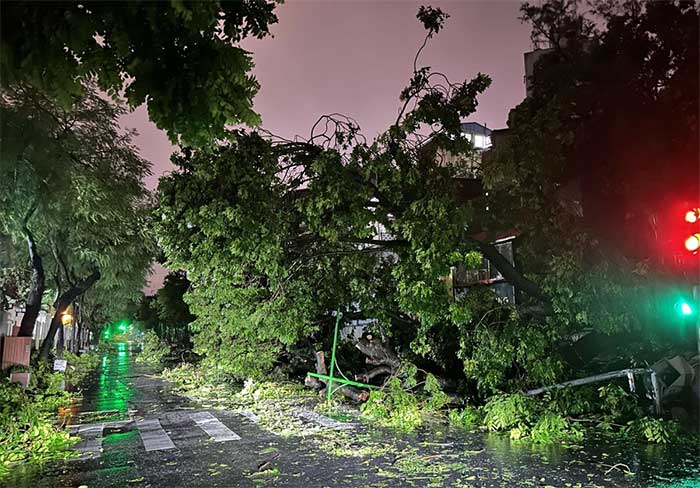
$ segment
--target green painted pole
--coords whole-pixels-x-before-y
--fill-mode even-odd
[[[327,385],[327,401],[330,403],[333,391],[332,387],[336,358],[336,353],[338,330],[339,324],[342,314],[340,311],[337,311],[337,316],[334,333],[333,343],[331,355],[329,379]]]

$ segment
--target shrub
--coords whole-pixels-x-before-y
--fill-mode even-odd
[[[73,385],[77,385],[82,382],[85,378],[87,376],[96,369],[100,361],[100,354],[93,351],[84,353],[79,355],[66,351],[62,356],[68,361],[68,366],[65,373],[66,380]]]
[[[557,413],[545,412],[540,416],[535,424],[531,429],[529,435],[533,442],[541,444],[549,444],[569,440],[579,440],[583,438],[583,430],[579,427]]]
[[[471,407],[467,407],[461,410],[455,409],[449,410],[448,419],[451,424],[468,430],[472,430],[481,424],[482,416],[477,408]]]
[[[623,433],[631,436],[635,439],[657,444],[667,444],[672,442],[678,438],[680,433],[680,429],[677,423],[647,416],[629,422],[623,429]]]
[[[485,413],[484,424],[491,431],[510,431],[511,439],[529,438],[534,443],[547,444],[569,440],[580,440],[583,436],[583,430],[561,414],[548,407],[545,402],[517,393],[519,394],[503,394],[492,397],[483,408]]]
[[[39,464],[52,459],[62,459],[74,454],[67,449],[78,439],[70,437],[68,433],[56,425],[56,413],[59,408],[69,406],[71,399],[68,394],[57,389],[57,380],[62,379],[60,372],[46,376],[41,382],[47,381],[49,386],[40,393],[22,389],[19,385],[11,384],[5,380],[0,380],[0,453],[0,480],[7,475],[12,466],[24,462]]]
[[[442,390],[437,378],[428,373],[423,384],[423,391],[418,393],[413,391],[418,385],[416,378],[417,370],[414,365],[409,364],[402,367],[400,371],[390,379],[385,389],[371,391],[368,399],[361,407],[362,415],[375,421],[382,425],[408,432],[413,430],[422,424],[426,415],[436,414],[448,404],[449,398]]]
[[[485,415],[484,420],[484,424],[489,430],[496,431],[501,431],[515,428],[526,429],[534,423],[536,417],[540,410],[539,406],[535,400],[522,394],[500,394],[494,396],[486,402],[483,408]]]
[[[136,363],[144,363],[159,364],[165,356],[169,354],[170,350],[167,344],[160,339],[154,331],[149,330],[144,333],[142,350],[136,359]]]
[[[604,417],[604,422],[623,422],[641,415],[641,410],[638,405],[636,397],[616,384],[612,383],[604,386],[598,389],[600,401],[600,410]]]

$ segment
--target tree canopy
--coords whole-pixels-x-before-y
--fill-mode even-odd
[[[249,73],[253,66],[251,55],[239,46],[240,41],[249,36],[261,38],[268,34],[268,26],[278,21],[273,12],[276,2],[261,0],[245,0],[226,2],[218,1],[174,2],[38,2],[32,1],[2,2],[0,54],[0,78],[4,87],[18,83],[29,83],[66,109],[72,107],[75,98],[84,95],[86,82],[96,82],[100,89],[112,96],[122,95],[132,108],[147,102],[150,119],[175,142],[180,138],[188,144],[207,144],[224,135],[225,125],[242,123],[253,125],[259,123],[259,116],[252,110],[252,99],[260,86]]]
[[[629,340],[644,341],[664,333],[664,325],[674,317],[666,297],[683,283],[682,271],[669,267],[683,247],[674,230],[683,215],[683,202],[697,202],[700,174],[698,128],[698,13],[694,2],[592,2],[591,12],[577,11],[576,2],[555,0],[536,6],[525,4],[522,8],[523,18],[533,26],[533,41],[543,49],[529,81],[530,95],[509,113],[508,130],[494,138],[495,148],[482,163],[483,180],[489,196],[482,203],[485,227],[492,230],[515,227],[520,233],[518,252],[523,269],[550,295],[556,320],[549,322],[564,336],[577,331],[594,329],[609,336],[626,333]],[[632,347],[618,354],[627,360]]]
[[[476,110],[477,96],[487,88],[491,80],[482,74],[469,81],[453,84],[429,68],[415,66],[413,78],[402,92],[399,116],[387,131],[368,144],[352,119],[337,115],[320,118],[307,141],[287,141],[262,133],[237,131],[214,154],[187,150],[173,160],[180,170],[161,180],[158,232],[170,266],[185,269],[192,286],[186,297],[196,318],[193,323],[196,350],[221,367],[241,377],[268,372],[281,358],[293,357],[296,350],[310,358],[313,344],[329,337],[333,311],[342,310],[348,320],[372,320],[375,328],[405,354],[447,368],[460,360],[441,354],[447,338],[473,319],[466,299],[452,301],[444,280],[453,265],[466,261],[479,261],[478,243],[469,237],[475,229],[469,206],[460,196],[468,182],[460,178],[471,154],[471,145],[460,133],[460,121]],[[426,41],[440,30],[446,17],[439,9],[421,9],[418,16],[428,30]],[[445,163],[448,152],[454,156],[450,164]],[[484,300],[494,305],[495,296]]]
[[[113,307],[138,298],[154,252],[154,244],[148,230],[151,202],[142,178],[149,172],[150,164],[140,157],[131,143],[132,134],[119,129],[118,118],[125,110],[105,100],[94,89],[86,88],[86,94],[67,111],[33,88],[19,85],[2,90],[2,143],[0,178],[0,230],[16,242],[17,249],[25,249],[30,255],[33,272],[44,277],[43,283],[32,282],[30,293],[38,295],[40,303],[45,288],[50,287],[57,295],[54,305],[57,316],[74,300],[95,285],[92,294],[102,293],[104,304]],[[30,319],[26,333],[30,336],[34,324]],[[19,245],[26,240],[27,246]]]
[[[594,10],[587,14],[575,10],[576,2],[556,0],[537,7],[526,4],[521,8],[525,19],[533,25],[534,39],[547,42],[530,79],[530,95],[510,113],[507,134],[483,166],[484,180],[490,191],[494,218],[502,225],[519,227],[526,235],[545,226],[559,225],[558,235],[573,235],[572,229],[587,233],[600,242],[602,251],[641,260],[661,250],[662,241],[652,242],[646,236],[663,235],[668,210],[680,201],[697,199],[699,138],[698,113],[700,87],[698,79],[698,15],[694,1],[647,2],[629,1],[615,7],[607,2],[593,2]]]

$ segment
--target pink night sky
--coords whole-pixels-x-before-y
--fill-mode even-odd
[[[485,124],[491,128],[505,127],[509,110],[524,98],[523,53],[531,49],[528,26],[518,20],[520,2],[495,0],[485,1],[470,0],[438,2],[335,0],[313,1],[289,0],[276,10],[280,21],[270,29],[274,37],[248,40],[242,45],[252,52],[256,66],[253,71],[261,86],[254,102],[256,111],[261,114],[265,128],[281,136],[308,135],[311,127],[320,115],[336,112],[352,116],[359,124],[369,140],[385,128],[396,116],[399,104],[398,95],[411,76],[413,58],[426,33],[415,16],[420,5],[427,4],[440,8],[450,15],[444,29],[430,41],[418,63],[446,74],[454,82],[470,78],[480,71],[492,77],[492,85],[480,99],[478,111],[468,120]],[[153,175],[146,180],[149,187],[156,188],[158,177],[172,170],[169,159],[173,149],[165,134],[148,121],[146,110],[142,107],[124,118],[123,124],[138,131],[136,142],[142,156],[153,163]],[[148,290],[152,291],[160,286],[165,271],[156,267]]]

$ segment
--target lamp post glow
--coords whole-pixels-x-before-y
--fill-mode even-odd
[[[61,322],[64,327],[68,327],[72,325],[73,317],[69,312],[64,312],[61,317]]]

